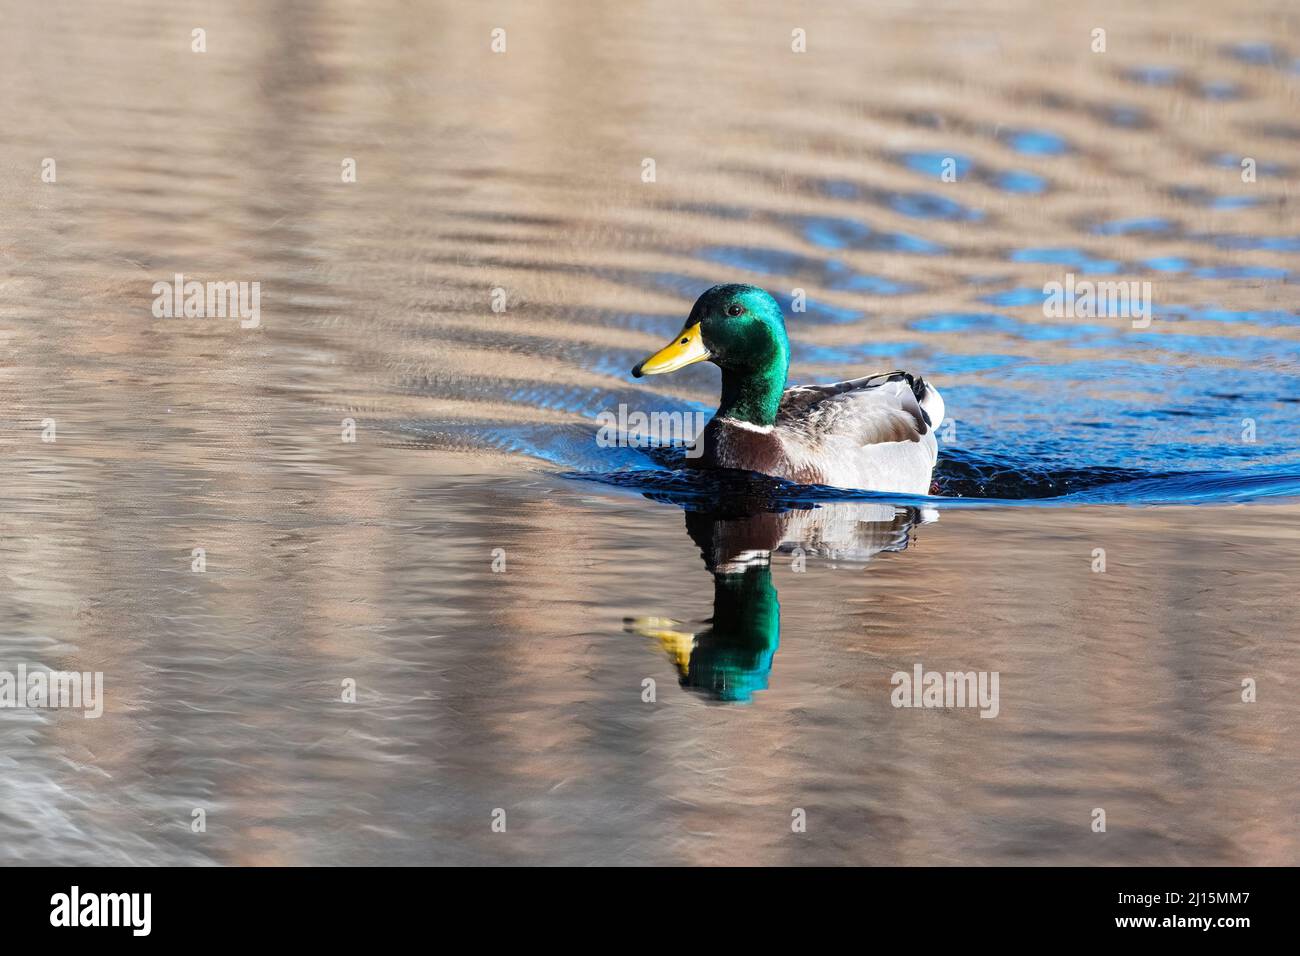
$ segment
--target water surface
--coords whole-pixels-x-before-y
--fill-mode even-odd
[[[0,711],[0,858],[11,863],[863,863],[1293,864],[1300,861],[1296,595],[1300,558],[1300,317],[1295,299],[1298,15],[1287,2],[1108,4],[845,5],[829,10],[757,3],[481,7],[460,4],[56,3],[6,10],[0,238],[0,469],[8,495],[0,538],[0,665],[104,672],[106,712]],[[596,445],[596,415],[618,408],[708,413],[718,385],[712,366],[635,382],[627,370],[677,331],[695,295],[722,280],[763,284],[788,308],[795,383],[911,368],[939,385],[954,426],[942,433],[936,495],[912,499],[681,474],[679,451]],[[262,322],[153,318],[151,287],[173,276],[262,283]],[[891,675],[924,668],[1000,673],[1000,712],[892,707]],[[1075,279],[1151,282],[1151,322],[1044,314],[1044,283]]]

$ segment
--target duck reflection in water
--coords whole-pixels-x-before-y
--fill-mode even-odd
[[[828,503],[812,509],[772,510],[773,504],[752,498],[721,511],[686,511],[686,528],[714,579],[714,612],[701,631],[686,631],[678,621],[653,617],[624,619],[625,631],[656,639],[676,666],[682,686],[723,702],[749,702],[755,692],[766,689],[780,638],[780,608],[771,565],[773,552],[793,552],[792,562],[808,557],[862,563],[882,551],[902,551],[907,547],[913,526],[938,518],[935,511],[870,503]]]

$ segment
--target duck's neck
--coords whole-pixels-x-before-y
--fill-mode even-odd
[[[721,396],[717,416],[749,423],[758,426],[770,426],[774,424],[786,382],[788,361],[783,359],[758,369],[722,369]]]

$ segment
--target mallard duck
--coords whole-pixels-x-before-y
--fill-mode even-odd
[[[912,373],[896,371],[830,384],[786,388],[790,349],[782,310],[770,293],[749,284],[715,285],[700,296],[676,339],[632,369],[633,377],[670,372],[707,359],[722,371],[720,405],[703,432],[701,454],[687,460],[699,466],[753,471],[799,483],[884,492],[928,494],[937,453],[935,430],[943,419],[944,403],[937,390]]]

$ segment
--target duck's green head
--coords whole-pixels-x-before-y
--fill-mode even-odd
[[[715,285],[699,297],[681,331],[673,342],[632,369],[633,377],[670,372],[707,359],[723,370],[722,402],[718,414],[764,425],[773,423],[789,364],[789,346],[783,314],[777,301],[764,290],[749,284]]]

